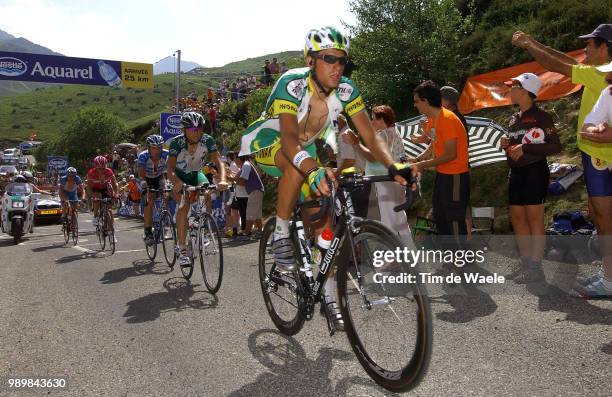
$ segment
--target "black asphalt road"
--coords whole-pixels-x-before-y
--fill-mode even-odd
[[[134,220],[117,219],[118,243],[116,254],[97,253],[98,243],[88,213],[80,217],[82,236],[78,246],[64,246],[59,225],[40,226],[16,247],[8,237],[0,237],[0,377],[66,377],[67,389],[49,393],[64,396],[320,396],[334,395],[369,396],[391,395],[371,381],[356,359],[343,333],[330,337],[322,317],[316,315],[294,339],[277,333],[262,302],[257,272],[257,243],[225,243],[225,277],[217,297],[207,293],[197,268],[191,284],[182,279],[178,267],[171,272],[160,257],[150,265],[141,240],[141,222]],[[441,294],[432,298],[434,321],[434,348],[429,373],[413,394],[427,396],[506,395],[511,396],[612,395],[612,301],[583,301],[562,295],[538,296],[517,285],[513,294],[467,296]],[[0,395],[47,395],[47,391],[13,392],[3,388]]]

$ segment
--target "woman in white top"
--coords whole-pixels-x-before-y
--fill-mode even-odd
[[[376,182],[374,186],[378,204],[379,216],[370,216],[371,218],[378,219],[393,230],[395,230],[404,240],[408,244],[412,242],[409,225],[404,211],[396,212],[392,209],[396,206],[405,202],[405,188],[401,185],[394,182]],[[386,145],[394,161],[399,163],[404,151],[403,141],[395,129],[395,114],[392,108],[387,105],[376,106],[372,110],[372,125],[377,131],[377,139],[382,140]],[[381,164],[375,161],[374,157],[371,153],[364,145],[360,143],[357,135],[352,134],[351,140],[356,151],[366,158],[365,175],[387,175],[387,169]]]

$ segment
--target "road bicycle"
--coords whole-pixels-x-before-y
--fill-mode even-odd
[[[190,279],[193,273],[196,259],[199,259],[204,283],[209,291],[214,294],[218,291],[221,285],[223,273],[223,250],[220,231],[214,218],[206,209],[206,198],[215,189],[215,185],[205,185],[198,187],[183,185],[181,193],[181,200],[177,210],[190,203],[189,196],[195,196],[196,200],[191,206],[188,218],[187,243],[191,262],[191,266],[181,266],[181,271],[185,279]],[[175,248],[175,257],[179,255],[178,249]],[[175,239],[175,247],[177,246],[176,233],[174,233]]]
[[[116,247],[115,232],[112,211],[113,198],[92,198],[93,201],[100,201],[100,209],[97,217],[96,234],[98,237],[101,250],[104,251],[106,247],[107,239],[111,254],[114,254]]]
[[[161,243],[166,263],[172,269],[176,261],[176,257],[174,253],[174,243],[176,240],[176,231],[173,219],[169,209],[168,201],[169,199],[168,194],[173,190],[169,188],[159,189],[151,189],[147,188],[143,192],[146,207],[148,199],[148,191],[154,196],[152,214],[153,217],[152,232],[154,239],[152,244],[144,244],[149,260],[154,261],[157,253],[157,246]]]
[[[73,245],[77,245],[79,236],[78,219],[78,209],[80,200],[67,200],[67,205],[68,213],[66,214],[62,223],[62,230],[66,245],[72,238]]]
[[[348,172],[337,178],[337,188],[330,185],[332,197],[303,202],[295,207],[290,223],[290,234],[298,267],[291,274],[278,271],[274,262],[272,247],[275,216],[266,223],[259,249],[259,272],[261,288],[268,313],[279,331],[287,335],[294,335],[300,331],[306,320],[312,319],[317,304],[322,303],[330,335],[336,331],[334,322],[324,302],[323,287],[328,277],[333,277],[331,268],[336,268],[337,299],[349,342],[361,365],[373,380],[390,391],[401,392],[415,387],[423,378],[427,370],[432,348],[432,316],[426,288],[419,280],[417,266],[385,258],[382,265],[375,260],[378,252],[393,251],[407,247],[396,233],[378,221],[363,219],[354,215],[350,193],[370,183],[393,181],[390,176],[368,176]],[[313,238],[306,238],[302,216],[305,208],[320,207],[320,211],[310,219],[315,221],[332,211],[333,235],[329,248],[321,253],[320,263],[315,264],[313,258]],[[416,282],[399,285],[378,282],[384,276],[398,273],[414,276]],[[399,211],[410,207],[414,199],[412,190],[407,188],[407,202],[394,208]]]

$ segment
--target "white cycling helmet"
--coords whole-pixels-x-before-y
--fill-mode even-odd
[[[316,52],[327,49],[337,49],[345,52],[348,57],[350,44],[349,38],[333,27],[328,26],[322,28],[310,30],[306,36],[304,51],[304,56],[307,56],[311,52]]]

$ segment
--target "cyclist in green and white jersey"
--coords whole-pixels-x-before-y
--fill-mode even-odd
[[[208,180],[201,170],[207,162],[208,154],[219,170],[219,182],[217,186],[219,190],[224,190],[227,186],[224,168],[214,139],[210,135],[203,133],[205,121],[202,115],[196,112],[184,112],[181,118],[181,122],[183,129],[183,134],[172,139],[169,144],[169,155],[167,163],[168,176],[174,187],[174,193],[177,203],[181,201],[181,190],[183,185],[198,186],[209,184]],[[179,264],[183,266],[191,266],[191,259],[186,247],[186,238],[188,226],[187,219],[191,205],[185,205],[181,208],[177,208],[176,222],[178,242]]]
[[[359,90],[353,81],[343,76],[344,68],[348,61],[349,39],[333,27],[310,30],[306,38],[304,53],[307,68],[289,70],[281,76],[274,86],[260,118],[249,126],[242,136],[240,155],[251,154],[263,171],[272,176],[280,177],[278,187],[276,225],[273,238],[273,248],[277,269],[287,272],[295,271],[296,265],[293,250],[289,236],[289,220],[298,196],[306,197],[314,193],[327,195],[331,192],[324,181],[326,173],[333,181],[331,169],[325,169],[317,162],[315,139],[323,139],[335,150],[339,113],[344,112],[350,117],[366,146],[371,150],[377,161],[383,164],[399,183],[405,184],[406,180],[400,175],[407,175],[404,164],[394,163],[383,143],[377,141]],[[334,299],[333,277],[325,285],[326,299]],[[330,223],[327,218],[324,225],[315,225],[318,233]]]

